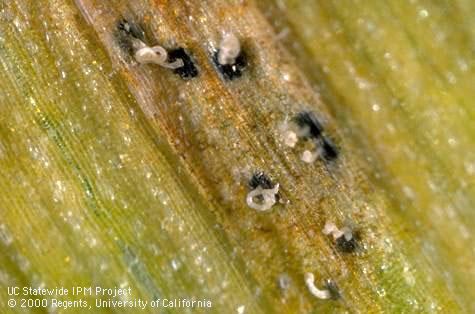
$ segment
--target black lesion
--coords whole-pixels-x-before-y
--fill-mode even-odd
[[[315,145],[322,150],[322,156],[324,160],[329,161],[334,160],[338,158],[339,152],[337,147],[331,139],[325,134],[324,129],[322,125],[317,118],[313,112],[309,111],[303,111],[294,116],[294,121],[300,129],[301,133],[301,136],[305,139],[314,141]]]
[[[218,62],[219,49],[213,54],[213,61],[216,67],[223,77],[227,80],[232,80],[241,77],[244,70],[247,67],[248,63],[246,54],[242,50],[233,64],[227,64],[223,65]]]
[[[351,253],[358,252],[361,248],[360,241],[361,243],[361,233],[359,229],[352,229],[351,232],[351,237],[345,236],[344,234],[335,240],[336,249],[340,252],[345,253]],[[349,238],[351,239],[346,239]]]
[[[355,251],[358,247],[358,243],[356,238],[354,236],[349,240],[348,241],[344,235],[342,235],[342,236],[336,239],[336,246],[338,250],[344,253],[351,253]]]
[[[143,41],[145,40],[145,34],[142,28],[136,23],[132,21],[129,21],[125,19],[122,19],[117,22],[115,36],[118,42],[119,46],[123,51],[129,55],[134,55],[133,40],[136,39]]]
[[[329,279],[325,281],[325,288],[329,291],[330,295],[330,299],[335,300],[340,299],[341,297],[340,291],[338,287],[335,282]]]
[[[274,185],[271,180],[264,172],[260,171],[254,173],[248,183],[249,187],[253,190],[260,186],[261,188],[266,189],[271,189],[275,186]]]
[[[338,156],[338,150],[333,142],[327,137],[323,137],[321,143],[322,152],[323,156],[324,159],[330,161],[335,160]]]
[[[137,39],[144,41],[145,37],[144,32],[140,26],[134,22],[131,22],[125,19],[121,19],[117,24],[117,29],[122,32],[122,33]]]
[[[184,64],[182,67],[174,69],[173,72],[179,75],[183,79],[189,79],[193,78],[197,76],[199,72],[195,64],[191,58],[182,47],[174,49],[168,52],[168,62],[171,63],[178,59],[182,60]]]
[[[323,131],[323,127],[316,117],[313,112],[308,111],[304,111],[297,114],[294,119],[295,123],[302,129],[308,129],[304,136],[306,138],[310,138],[316,140],[322,135]]]
[[[253,190],[259,187],[263,189],[272,189],[276,186],[275,185],[272,181],[265,173],[261,171],[256,171],[258,172],[254,172],[250,179],[248,183],[250,189]],[[276,195],[276,200],[279,201],[280,199],[280,195],[278,192]],[[262,196],[257,196],[258,200],[261,201],[263,200]]]

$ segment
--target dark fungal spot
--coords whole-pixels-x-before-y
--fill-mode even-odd
[[[305,139],[313,140],[317,146],[321,149],[323,159],[327,161],[331,161],[337,158],[339,153],[337,147],[329,137],[324,133],[324,129],[322,125],[317,118],[313,112],[309,111],[302,111],[295,116],[293,120],[297,125],[300,129],[302,135],[299,135]]]
[[[351,237],[349,240],[343,235],[340,237],[336,239],[336,247],[340,252],[347,253],[352,253],[360,249],[361,231],[358,229],[351,229]]]
[[[117,24],[115,35],[118,42],[119,46],[125,53],[129,55],[133,55],[134,53],[133,43],[134,39],[144,41],[145,36],[143,31],[141,27],[137,24],[133,22],[129,21],[125,19],[121,19]]]
[[[306,129],[307,131],[305,137],[308,138],[317,139],[322,135],[323,129],[322,125],[321,124],[316,117],[313,112],[309,111],[304,111],[297,114],[294,119],[295,123],[302,129]]]
[[[336,300],[340,298],[341,296],[339,289],[335,282],[329,279],[325,281],[325,287],[330,293],[330,297],[332,300]]]
[[[327,137],[323,137],[321,141],[322,154],[324,159],[329,161],[334,160],[338,157],[338,151],[334,143]]]
[[[193,61],[183,48],[179,47],[181,48],[174,49],[168,52],[168,62],[172,63],[178,59],[182,59],[184,66],[173,70],[173,72],[179,75],[183,79],[190,79],[197,76],[199,72]]]
[[[140,40],[144,41],[144,32],[141,27],[137,24],[133,22],[130,22],[124,18],[117,23],[117,29],[127,35]]]
[[[254,172],[248,183],[250,189],[253,190],[257,188],[257,187],[261,187],[263,189],[271,189],[275,186],[271,180],[264,172],[260,171],[256,172]],[[280,201],[280,194],[278,193],[274,196],[276,197],[276,201]],[[262,202],[263,201],[263,197],[258,195],[257,200],[258,200]]]
[[[257,188],[259,186],[264,189],[271,189],[275,186],[274,185],[268,176],[263,172],[259,171],[254,173],[249,181],[249,186],[252,190]]]
[[[342,235],[342,236],[336,239],[336,245],[339,251],[343,252],[344,253],[351,253],[355,251],[357,249],[358,245],[356,238],[354,236],[349,240],[348,241],[344,235]]]
[[[234,64],[227,64],[223,65],[219,63],[218,58],[219,53],[219,49],[213,54],[213,61],[216,67],[223,77],[227,80],[232,80],[241,77],[243,71],[247,66],[247,58],[244,52],[241,51],[237,58],[235,60]]]
[[[123,52],[128,55],[133,55],[134,51],[132,42],[129,36],[122,32],[117,32],[115,37],[116,37],[118,45]]]

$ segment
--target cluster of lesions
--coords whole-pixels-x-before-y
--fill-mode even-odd
[[[119,46],[139,64],[154,64],[171,70],[183,79],[190,79],[198,76],[199,72],[196,62],[187,50],[182,47],[177,47],[172,49],[168,49],[158,44],[153,45],[149,44],[145,38],[145,34],[142,28],[138,23],[124,19],[121,19],[117,24],[117,35]],[[240,39],[233,32],[228,32],[223,35],[218,47],[216,50],[211,51],[211,59],[217,70],[225,80],[232,80],[241,77],[248,64],[247,57],[242,48]]]
[[[332,221],[327,221],[322,229],[322,233],[330,238],[333,244],[339,252],[346,254],[354,253],[359,251],[361,247],[359,242],[360,238],[359,230],[347,224],[345,224],[339,227]],[[304,281],[310,293],[314,296],[320,299],[326,299],[337,300],[342,297],[340,290],[336,284],[332,279],[326,279],[321,288],[317,287],[315,283],[315,277],[313,273],[308,272],[304,274]]]
[[[175,74],[179,75],[182,79],[190,79],[198,76],[199,72],[195,62],[189,53],[182,47],[178,47],[171,49],[167,49],[160,45],[150,45],[145,38],[145,34],[141,26],[137,23],[123,19],[117,23],[117,34],[119,45],[127,54],[131,55],[138,64],[154,64],[164,68],[172,70]]]
[[[152,45],[147,42],[142,28],[136,23],[123,19],[118,22],[117,26],[120,46],[139,64],[154,64],[172,71],[183,79],[190,79],[198,76],[199,72],[195,61],[183,47],[168,49],[160,45]],[[284,131],[284,143],[291,148],[295,147],[299,141],[306,142],[308,149],[304,150],[301,156],[301,160],[310,164],[320,158],[327,162],[335,161],[338,157],[339,153],[338,149],[331,139],[326,133],[322,125],[313,112],[309,111],[303,111],[294,116],[289,127]],[[248,58],[242,47],[241,40],[233,33],[228,32],[223,35],[217,49],[211,50],[211,59],[216,69],[224,80],[229,81],[241,77],[248,66]],[[246,202],[249,207],[260,212],[268,211],[280,200],[279,183],[273,183],[269,177],[263,172],[255,172],[248,182],[249,191],[246,197]],[[349,228],[344,227],[340,230],[333,223],[327,223],[323,229],[323,233],[332,237],[337,248],[341,251],[347,253],[353,252],[358,248],[357,237]],[[311,294],[321,299],[340,299],[340,292],[334,281],[326,279],[322,289],[316,287],[313,273],[305,273],[304,278],[305,283]]]
[[[339,150],[330,137],[325,131],[323,126],[312,111],[302,111],[295,115],[289,123],[284,123],[282,130],[282,135],[284,144],[292,148],[296,147],[299,142],[303,142],[305,148],[301,155],[301,160],[307,163],[312,163],[319,159],[329,162],[335,161],[339,155]]]

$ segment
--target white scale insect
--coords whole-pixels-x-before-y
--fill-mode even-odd
[[[316,287],[314,281],[315,281],[313,273],[307,272],[309,273],[305,273],[304,278],[306,285],[309,290],[311,294],[320,299],[330,299],[332,296],[331,292],[327,289],[321,290]]]
[[[351,229],[347,227],[343,227],[341,230],[337,228],[335,224],[331,222],[326,222],[326,223],[322,232],[326,235],[332,234],[334,241],[342,236],[344,236],[346,241],[350,241],[353,237],[353,235]]]
[[[264,189],[260,186],[251,191],[247,194],[246,201],[248,206],[259,211],[266,211],[270,209],[276,202],[276,195],[279,189],[279,184],[276,184],[273,188],[269,189]],[[262,195],[263,201],[259,203],[253,199]]]
[[[184,63],[182,59],[178,59],[172,62],[168,62],[168,54],[166,50],[162,47],[158,45],[151,47],[147,45],[142,41],[140,39],[134,38],[132,43],[135,51],[134,56],[135,59],[138,63],[143,64],[152,63],[157,64],[163,67],[171,69],[175,69],[183,67]]]
[[[231,65],[235,64],[236,60],[240,53],[241,49],[240,43],[237,37],[232,33],[226,33],[223,37],[219,47],[219,51],[217,59],[219,64],[224,65]]]

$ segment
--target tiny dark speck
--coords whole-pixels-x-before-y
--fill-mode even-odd
[[[133,22],[130,22],[124,19],[117,22],[117,28],[115,32],[115,36],[117,40],[118,44],[122,51],[129,55],[133,55],[134,51],[133,46],[133,42],[132,44],[134,38],[139,40],[144,41],[144,33],[140,26]]]
[[[353,236],[350,240],[346,240],[345,236],[344,235],[340,237],[336,240],[336,242],[337,248],[342,252],[347,253],[351,253],[355,251],[358,245],[356,240]]]
[[[325,282],[325,286],[328,291],[330,292],[330,296],[332,300],[336,300],[340,298],[341,296],[339,289],[335,282],[331,280],[326,280]]]
[[[144,32],[139,25],[133,22],[130,22],[125,19],[123,19],[118,22],[117,26],[118,30],[126,34],[127,35],[141,40],[144,41]]]
[[[218,62],[218,58],[219,50],[217,50],[213,56],[213,61],[216,67],[225,79],[230,80],[241,77],[243,71],[247,66],[247,58],[244,52],[241,52],[236,59],[234,64],[230,64],[222,65]]]
[[[186,52],[182,47],[175,49],[168,52],[168,58],[170,63],[178,59],[182,59],[185,66],[172,70],[177,74],[183,79],[190,79],[196,77],[198,74],[198,70],[190,56]]]
[[[270,179],[266,174],[260,171],[261,172],[255,172],[250,179],[248,184],[251,189],[255,189],[259,186],[264,189],[271,189],[275,186],[274,185]]]
[[[329,138],[325,137],[324,137],[322,141],[323,157],[327,160],[333,160],[337,158],[338,156],[338,151],[335,145]]]
[[[310,138],[316,139],[320,137],[323,131],[323,128],[321,124],[313,113],[313,112],[308,111],[304,111],[297,114],[294,119],[297,124],[300,128],[308,128],[308,133],[307,137]]]

